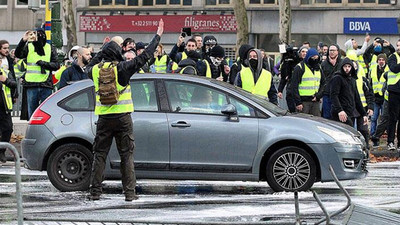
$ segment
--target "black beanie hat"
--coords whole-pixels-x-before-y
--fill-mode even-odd
[[[214,36],[210,35],[208,35],[204,37],[203,41],[203,45],[207,45],[207,44],[211,45],[215,45],[217,44],[217,40]]]
[[[211,50],[210,55],[210,56],[223,58],[224,56],[225,58],[225,52],[224,48],[219,45],[214,46]]]
[[[245,60],[247,58],[248,52],[252,49],[254,49],[254,47],[250,45],[246,44],[244,44],[240,46],[239,51],[239,56],[241,60]]]
[[[136,50],[145,49],[146,44],[142,42],[137,42],[136,45]]]

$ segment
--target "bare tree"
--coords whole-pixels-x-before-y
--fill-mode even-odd
[[[279,0],[279,11],[280,15],[279,22],[280,25],[279,30],[279,37],[280,43],[283,43],[290,44],[291,38],[291,9],[290,0]]]
[[[248,44],[249,40],[249,27],[248,23],[247,12],[245,6],[244,0],[234,0],[234,13],[236,18],[237,28],[237,34],[236,49],[240,49],[238,48],[243,44]]]
[[[64,0],[63,3],[63,7],[64,17],[66,25],[67,43],[67,49],[71,49],[73,45],[74,46],[77,45],[76,23],[75,20],[75,14],[72,0]]]

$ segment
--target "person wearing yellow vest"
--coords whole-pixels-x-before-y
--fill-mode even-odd
[[[44,101],[47,97],[51,95],[53,88],[53,84],[51,72],[59,69],[60,65],[58,62],[56,50],[51,45],[47,43],[46,35],[43,29],[37,29],[37,40],[31,42],[28,41],[31,30],[26,32],[16,48],[15,52],[15,56],[19,58],[27,58],[27,69],[23,84],[27,91],[27,95],[28,117],[30,118],[40,103]]]
[[[168,68],[168,67],[170,60],[169,56],[166,53],[165,55],[164,49],[162,44],[159,44],[157,47],[156,51],[153,58],[150,62],[151,67],[150,65],[151,71],[153,73],[164,73],[171,72],[171,68]]]
[[[11,115],[13,101],[12,98],[12,89],[17,89],[17,83],[11,73],[1,68],[0,71],[0,122],[1,142],[9,142],[13,131],[13,127]],[[7,160],[5,153],[6,149],[0,149],[0,162],[6,162]]]
[[[365,75],[366,74],[368,73],[368,69],[367,65],[364,60],[363,54],[364,54],[368,46],[368,42],[370,41],[370,36],[371,35],[367,34],[364,39],[364,41],[362,46],[359,50],[358,46],[359,48],[357,41],[354,39],[350,39],[345,42],[345,45],[344,43],[346,53],[350,50],[354,50],[356,54],[358,63],[364,68]]]
[[[197,45],[196,40],[192,39],[187,40],[186,45],[184,41],[186,39],[182,36],[179,36],[177,43],[174,45],[169,55],[170,59],[178,64],[181,61],[188,58],[188,55],[192,55],[192,54],[196,53],[200,56],[199,58],[201,59],[201,54],[196,51],[197,49]]]
[[[371,122],[370,135],[374,135],[376,129],[377,123],[377,121],[381,113],[383,107],[384,99],[384,92],[382,91],[384,83],[386,82],[386,78],[382,75],[390,69],[387,65],[387,59],[386,55],[383,53],[378,55],[377,60],[378,65],[374,67],[370,70],[370,74],[369,76],[371,80],[372,84],[372,88],[374,93],[375,100],[374,101],[374,108],[373,110],[374,112],[371,118]]]
[[[387,58],[388,57],[393,53],[395,52],[395,48],[389,43],[390,42],[379,37],[376,37],[373,42],[366,50],[363,56],[365,61],[365,64],[367,64],[369,68],[370,68],[377,63],[376,60],[378,55],[382,53],[386,54]]]
[[[346,57],[342,60],[341,69],[340,71],[336,72],[330,82],[330,95],[332,103],[332,115],[331,119],[337,121],[347,124],[353,127],[354,123],[353,119],[354,120],[358,115],[355,114],[356,110],[363,118],[363,124],[367,124],[368,119],[364,108],[361,102],[358,91],[356,83],[357,75],[352,60]]]
[[[320,99],[322,98],[324,83],[324,76],[320,66],[319,54],[315,48],[310,48],[307,53],[302,63],[301,62],[294,68],[291,81],[291,86],[290,86],[294,99],[297,111],[300,112],[314,115],[315,116],[321,116],[320,107]]]
[[[209,56],[205,56],[203,60],[205,63],[207,67],[206,73],[206,77],[216,79],[220,81],[225,81],[225,83],[228,79],[229,74],[225,73],[224,67],[223,63],[225,55],[225,50],[222,46],[218,45],[216,45],[211,49],[210,54]]]
[[[135,73],[151,58],[160,40],[164,27],[164,21],[161,19],[155,36],[144,51],[140,55],[129,61],[123,60],[122,51],[123,38],[117,36],[103,47],[100,59],[101,63],[93,65],[89,64],[87,69],[89,77],[93,80],[96,94],[95,114],[99,116],[96,127],[96,134],[93,146],[94,157],[93,155],[92,178],[90,184],[90,195],[87,197],[91,200],[99,200],[102,193],[102,188],[103,174],[107,157],[114,137],[121,160],[121,169],[123,192],[125,196],[125,201],[130,201],[138,199],[135,191],[136,179],[134,168],[133,154],[134,150],[134,141],[132,119],[130,114],[134,111],[134,107],[131,96],[130,76]],[[111,105],[103,105],[98,94],[99,86],[98,82],[100,70],[100,65],[109,66],[112,62],[118,62],[114,69],[116,87],[120,94],[116,103]]]
[[[389,104],[388,103],[389,115],[388,136],[387,140],[388,144],[388,149],[393,151],[397,149],[394,145],[395,134],[396,124],[400,117],[400,58],[400,38],[397,42],[397,49],[395,53],[389,56],[388,61],[388,65],[390,70],[388,73],[388,77],[387,81],[388,87],[387,89],[389,94],[388,100]],[[397,150],[400,150],[398,143]]]
[[[262,96],[266,98],[272,103],[278,105],[277,96],[277,91],[272,78],[272,74],[268,71],[262,68],[262,62],[263,64],[261,52],[257,49],[253,49],[249,51],[246,62],[248,62],[248,67],[242,65],[241,70],[236,77],[235,86],[241,87],[243,89],[256,95]]]

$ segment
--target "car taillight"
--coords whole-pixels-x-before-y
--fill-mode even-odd
[[[39,108],[33,113],[33,114],[30,119],[29,122],[30,125],[42,125],[46,123],[50,118],[51,116],[48,114],[44,112]]]

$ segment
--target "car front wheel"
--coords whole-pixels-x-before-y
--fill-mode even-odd
[[[281,191],[305,191],[311,188],[316,178],[316,166],[314,161],[308,152],[302,149],[294,146],[286,147],[280,149],[274,153],[272,155],[269,159],[267,165],[266,177],[269,185],[273,190],[278,192]]]
[[[47,173],[49,178],[51,182],[58,190],[63,191],[83,191],[89,188],[92,163],[93,157],[91,151],[86,147],[82,145],[78,144],[64,144],[55,149],[55,150],[50,156],[47,165]]]

